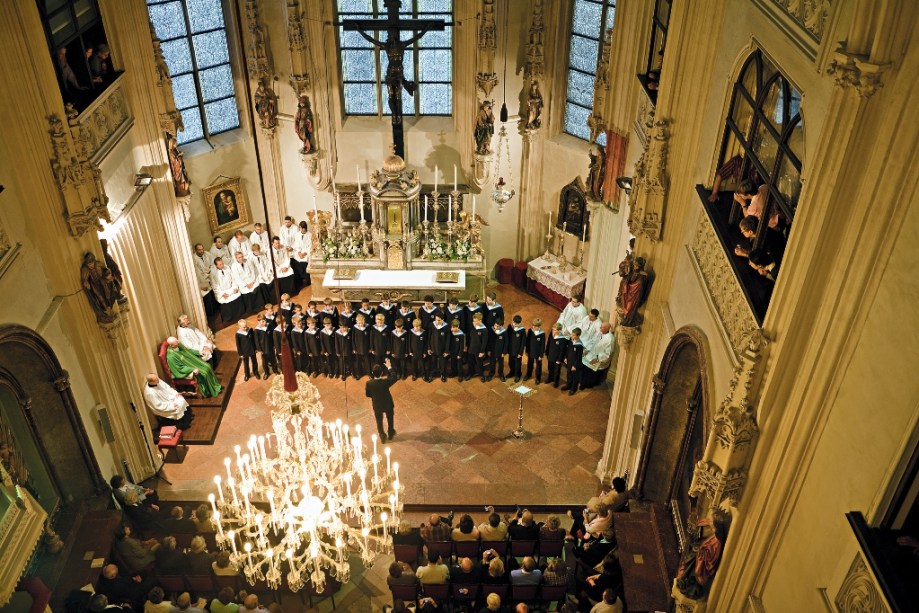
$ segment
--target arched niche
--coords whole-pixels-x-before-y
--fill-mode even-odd
[[[41,336],[26,327],[18,325],[1,325],[0,330],[0,401],[9,418],[9,426],[29,464],[29,470],[42,475],[41,492],[44,497],[56,492],[61,504],[87,499],[103,491],[105,484],[93,453],[73,396],[67,371],[63,369],[53,351]]]
[[[658,373],[654,377],[654,392],[648,415],[637,474],[636,487],[641,498],[667,507],[672,515],[676,531],[682,543],[686,541],[685,527],[696,504],[688,495],[696,462],[702,458],[712,422],[709,388],[709,357],[704,333],[693,327],[684,327],[677,331],[665,350]]]

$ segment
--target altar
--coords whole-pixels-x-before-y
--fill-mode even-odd
[[[359,177],[355,192],[334,190],[334,205],[331,213],[314,210],[308,214],[313,241],[313,247],[308,268],[314,298],[330,297],[354,301],[363,298],[420,301],[429,293],[439,302],[455,296],[462,301],[470,294],[484,295],[487,272],[485,255],[481,245],[481,221],[476,214],[474,199],[470,211],[466,210],[464,194],[454,182],[453,191],[441,193],[436,182],[432,189],[422,185],[415,170],[408,170],[402,157],[392,154],[385,159],[381,169],[371,172],[365,193]]]

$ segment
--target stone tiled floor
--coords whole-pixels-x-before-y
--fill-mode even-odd
[[[594,471],[600,459],[610,403],[611,384],[572,395],[544,384],[525,402],[524,427],[531,435],[522,441],[510,436],[518,421],[518,397],[498,378],[484,384],[476,379],[466,382],[413,382],[410,378],[394,385],[397,438],[391,445],[393,459],[400,462],[406,504],[435,504],[444,506],[493,504],[497,506],[556,504],[582,504],[598,490]],[[202,500],[213,489],[212,476],[224,473],[223,460],[237,443],[244,445],[250,435],[270,431],[270,414],[263,400],[269,381],[252,379],[244,383],[242,369],[213,446],[191,446],[183,464],[167,464],[163,473],[174,483],[171,487],[161,483],[157,486],[164,500]],[[365,379],[334,380],[321,377],[315,380],[325,408],[323,419],[362,425],[366,433],[375,431],[375,423],[364,390]],[[370,570],[355,562],[352,581],[337,596],[338,611],[378,611],[391,600],[384,578],[390,559],[384,557]],[[501,285],[494,287],[509,319],[519,313],[528,327],[534,317],[541,317],[546,328],[557,319],[558,310],[515,288]],[[232,327],[217,333],[217,345],[229,348],[233,344]],[[306,610],[297,599],[284,599],[284,612]],[[295,301],[305,303],[311,293],[307,287]],[[331,602],[325,601],[316,610],[331,610]]]

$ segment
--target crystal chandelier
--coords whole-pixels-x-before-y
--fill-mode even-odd
[[[249,439],[246,453],[237,445],[235,462],[225,457],[226,477],[214,476],[217,493],[208,495],[214,512],[219,547],[230,551],[232,565],[241,570],[250,584],[263,580],[276,590],[285,574],[290,590],[297,591],[310,581],[319,592],[324,588],[327,573],[344,584],[350,577],[349,556],[359,554],[364,564],[370,567],[377,555],[392,551],[392,534],[399,525],[402,506],[398,463],[391,461],[389,447],[382,456],[377,452],[377,434],[372,435],[373,453],[367,458],[359,425],[352,430],[346,423],[325,423],[318,415],[322,408],[317,391],[304,374],[298,373],[298,392],[285,391],[277,376],[268,397],[279,408],[272,412],[273,433]]]
[[[498,177],[492,192],[492,199],[498,207],[498,213],[502,212],[504,207],[516,194],[515,190],[511,189],[509,182],[512,182],[512,169],[510,161],[510,155],[506,127],[502,124],[499,133],[496,161],[496,174]],[[506,160],[506,164],[502,165],[502,159]],[[506,175],[507,181],[504,180]]]

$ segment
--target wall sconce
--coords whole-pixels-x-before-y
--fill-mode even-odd
[[[633,188],[633,181],[632,177],[627,177],[623,176],[616,179],[616,183],[619,188],[625,191],[626,195],[630,195]]]
[[[145,190],[152,182],[152,176],[146,173],[139,173],[135,175],[134,185],[137,191],[141,192]]]

